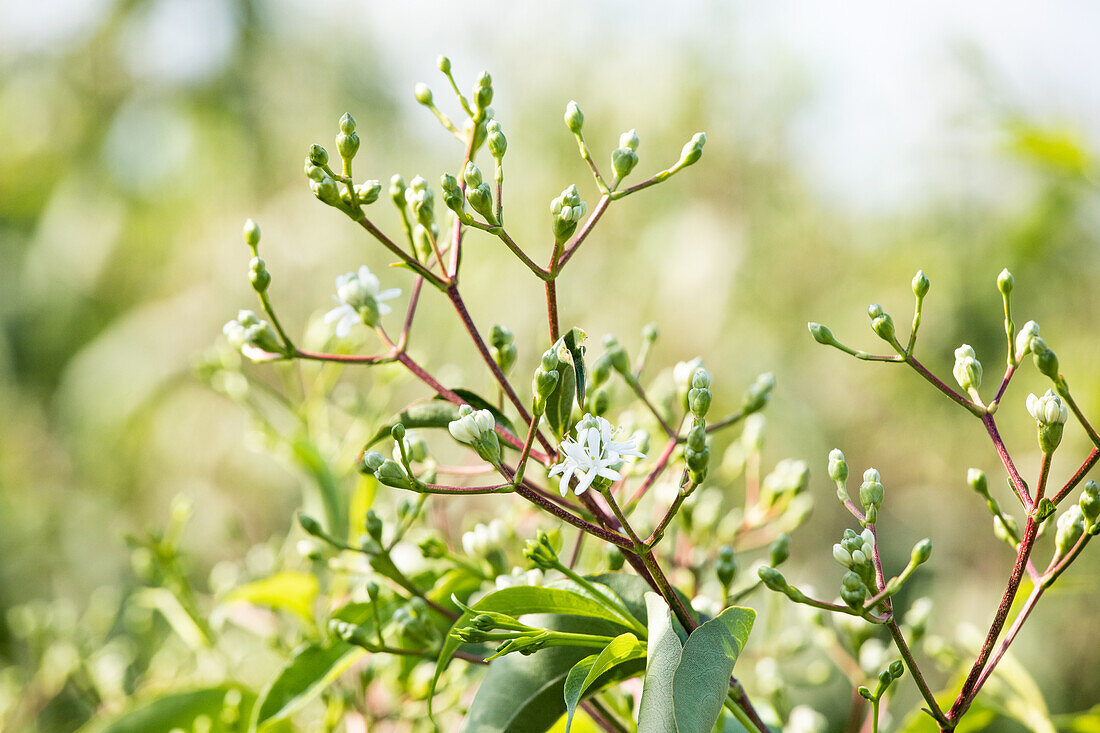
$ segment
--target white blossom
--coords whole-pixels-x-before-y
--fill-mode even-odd
[[[563,498],[568,492],[570,479],[576,478],[574,493],[578,495],[583,493],[599,478],[615,481],[622,480],[620,470],[624,458],[645,458],[644,454],[637,450],[635,439],[619,440],[622,431],[612,426],[606,419],[586,414],[576,427],[576,439],[564,439],[558,447],[564,459],[550,469],[549,476],[561,474],[560,491]]]
[[[350,333],[352,327],[360,322],[375,326],[378,318],[391,312],[390,306],[382,302],[400,296],[401,290],[395,288],[382,290],[378,277],[373,274],[367,266],[363,265],[355,272],[349,272],[336,277],[336,299],[341,304],[324,315],[324,323],[336,323],[335,332],[337,337],[344,338]]]
[[[1058,424],[1064,424],[1068,418],[1068,408],[1052,390],[1048,390],[1042,397],[1038,397],[1034,394],[1029,394],[1026,401],[1027,410],[1036,421],[1045,425]]]
[[[484,435],[493,431],[495,424],[495,418],[489,410],[484,410],[473,411],[463,415],[458,419],[448,424],[448,429],[452,436],[459,442],[472,445]]]

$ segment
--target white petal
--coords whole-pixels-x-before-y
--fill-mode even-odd
[[[380,292],[374,297],[378,301],[387,300],[395,298],[400,296],[402,291],[398,288],[391,288]]]
[[[386,315],[392,312],[392,310],[390,306],[384,303],[376,303],[378,309],[379,315]]]
[[[575,495],[580,495],[589,488],[596,477],[597,467],[593,467],[578,479],[576,488],[574,489]]]
[[[622,479],[622,476],[619,472],[608,467],[597,467],[597,475],[607,478],[614,481],[618,481]]]

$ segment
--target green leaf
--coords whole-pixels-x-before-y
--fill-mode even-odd
[[[564,697],[568,716],[566,728],[568,733],[578,704],[583,695],[596,681],[599,677],[614,667],[628,661],[646,657],[646,648],[633,633],[627,632],[613,639],[599,654],[586,657],[576,664],[569,672],[564,684]]]
[[[360,475],[352,494],[350,501],[348,514],[349,520],[349,530],[348,535],[353,541],[363,533],[366,514],[373,504],[379,484],[378,480],[372,475]]]
[[[283,571],[267,578],[248,583],[235,589],[228,594],[225,600],[229,602],[241,601],[276,610],[283,610],[294,614],[308,624],[313,624],[313,605],[319,590],[319,581],[314,575],[297,571]]]
[[[1095,705],[1090,710],[1078,713],[1059,715],[1054,720],[1056,728],[1060,733],[1100,733],[1100,705]]]
[[[676,733],[676,725],[673,708],[673,678],[681,657],[682,645],[673,628],[670,609],[661,597],[651,592],[645,595],[648,612],[648,641],[645,679],[640,703],[638,729],[640,733]]]
[[[585,348],[581,343],[587,338],[587,334],[581,329],[574,327],[562,337],[563,343],[571,354],[574,370],[576,387],[577,405],[584,405],[586,382],[586,376],[584,358]]]
[[[547,398],[545,409],[545,416],[552,431],[559,440],[569,431],[572,426],[573,407],[577,389],[577,372],[572,353],[561,338],[553,346],[559,360],[557,368],[559,375],[558,383]]]
[[[231,685],[169,694],[135,703],[119,714],[94,719],[80,729],[78,733],[167,733],[175,729],[193,730],[198,719],[203,718],[212,725],[207,729],[212,733],[227,733],[238,730],[237,720],[249,718],[256,699],[255,695],[246,689]]]
[[[622,633],[623,625],[616,615],[602,602],[572,590],[559,588],[532,586],[517,586],[496,591],[479,600],[455,622],[451,629],[464,627],[477,612],[488,611],[502,613],[515,617],[527,614],[544,613],[581,617],[606,621],[614,625],[615,630],[612,635]],[[429,691],[429,709],[439,679],[454,653],[460,645],[458,638],[449,633],[443,643]]]
[[[415,403],[408,406],[397,415],[396,419],[381,427],[367,442],[366,448],[370,448],[383,439],[389,437],[392,427],[399,422],[408,429],[423,428],[447,428],[449,423],[459,418],[459,406],[441,400],[431,400]]]
[[[566,711],[563,690],[569,671],[590,651],[579,647],[549,647],[529,656],[510,654],[493,662],[472,703],[463,730],[467,733],[535,733],[550,729]],[[536,615],[531,620],[531,624],[562,631],[614,635],[622,633],[622,627],[603,620],[552,615]],[[641,673],[644,665],[640,658],[614,667],[598,679],[590,688],[597,689]]]
[[[679,664],[673,676],[673,704],[676,727],[679,733],[709,733],[719,718],[729,687],[729,681],[736,661],[747,640],[756,616],[754,609],[740,607],[730,607],[713,619],[704,623],[691,633],[684,645]]]
[[[344,539],[343,531],[346,524],[342,499],[342,491],[327,461],[314,443],[305,437],[292,441],[291,447],[296,460],[312,477],[318,491],[318,496],[325,511],[326,529],[338,539]]]
[[[284,719],[301,708],[318,695],[356,661],[367,653],[364,649],[342,642],[338,642],[326,647],[308,644],[298,650],[291,661],[263,691],[255,709],[250,730],[256,731],[271,723]]]

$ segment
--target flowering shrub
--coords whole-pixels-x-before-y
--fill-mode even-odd
[[[606,178],[584,138],[584,115],[573,101],[563,116],[600,194],[591,208],[572,184],[549,204],[549,261],[540,266],[506,229],[503,199],[507,138],[492,110],[492,77],[482,72],[470,97],[461,94],[445,57],[438,63],[466,118],[458,125],[436,105],[430,88],[418,84],[414,94],[465,150],[456,174],[443,174],[437,191],[423,177],[389,179],[388,199],[400,216],[403,233],[392,238],[373,222],[370,206],[382,200],[382,183],[352,175],[360,140],[350,114],[340,119],[335,162],[321,145],[310,147],[304,169],[314,196],[346,216],[395,257],[401,269],[379,277],[365,266],[336,278],[336,305],[299,340],[282,325],[272,300],[279,288],[260,256],[260,228],[250,220],[244,227],[250,279],[263,315],[243,310],[223,331],[236,351],[215,353],[200,370],[208,382],[252,411],[272,446],[309,471],[317,488],[298,518],[303,535],[280,569],[216,587],[212,614],[181,578],[177,530],[135,541],[148,555],[150,587],[164,616],[204,654],[228,654],[236,627],[269,629],[280,661],[257,686],[226,671],[203,689],[170,692],[103,723],[108,730],[278,730],[300,725],[323,730],[373,730],[399,718],[415,729],[486,731],[594,730],[660,732],[826,731],[826,720],[806,705],[792,704],[793,689],[831,676],[780,671],[779,660],[798,660],[811,643],[829,649],[842,678],[857,691],[853,722],[875,731],[892,719],[899,729],[952,731],[967,721],[1000,714],[1032,721],[1039,706],[1020,692],[1031,681],[1009,674],[983,698],[1009,646],[1041,597],[1100,529],[1100,486],[1090,480],[1057,519],[1053,557],[1041,572],[1031,559],[1042,531],[1100,456],[1100,438],[1082,414],[1034,322],[1016,332],[1011,315],[1012,276],[1005,270],[996,281],[1003,298],[1008,353],[1005,374],[988,404],[981,396],[983,368],[973,347],[959,346],[952,371],[958,390],[935,377],[914,354],[929,279],[919,272],[912,282],[916,303],[910,336],[903,345],[890,315],[874,304],[868,310],[873,331],[893,353],[875,354],[845,346],[819,323],[808,326],[814,339],[862,360],[906,365],[981,421],[1004,465],[1024,526],[994,500],[984,473],[971,469],[967,482],[981,496],[1016,560],[987,636],[972,656],[926,633],[931,604],[924,598],[900,607],[898,593],[933,552],[928,538],[915,543],[907,566],[891,577],[880,555],[878,519],[887,493],[881,473],[869,467],[853,500],[848,490],[849,467],[840,449],[828,453],[827,470],[839,502],[857,522],[833,545],[832,556],[844,569],[835,597],[792,585],[777,568],[788,558],[792,532],[810,515],[810,466],[787,458],[763,476],[764,409],[775,383],[768,373],[750,382],[740,403],[714,420],[712,376],[698,357],[653,374],[649,356],[658,328],[646,327],[636,354],[609,335],[596,359],[582,325],[565,330],[559,320],[557,281],[611,204],[664,181],[701,159],[706,136],[694,134],[675,163],[633,186],[623,185],[639,163],[637,133],[623,132]],[[464,241],[472,229],[496,239],[522,262],[545,291],[547,326],[538,355],[520,354],[515,335],[503,325],[478,327],[460,286]],[[434,291],[447,302],[478,352],[498,394],[485,396],[430,372],[408,351],[421,298]],[[1054,389],[1026,399],[1044,458],[1032,485],[1018,473],[994,418],[1011,380],[1029,353]],[[1049,466],[1071,412],[1096,446],[1064,487],[1048,487]],[[239,370],[237,352],[256,362],[297,363],[301,383],[282,392]],[[912,646],[920,641],[937,666],[965,673],[949,693],[936,693]],[[423,398],[395,410],[387,365],[397,365],[422,385]],[[906,717],[886,711],[904,676],[918,689],[921,709]],[[364,366],[380,372],[365,395],[340,389],[339,371]],[[772,628],[753,629],[765,586],[794,604],[773,610]],[[464,512],[488,506],[495,517],[460,534],[451,530],[456,504]],[[712,442],[740,427],[720,461],[712,453]],[[404,318],[390,324],[391,304],[407,291]],[[474,161],[484,148],[492,162],[491,182]],[[353,492],[345,492],[340,478],[357,470],[361,477]],[[1025,580],[1032,588],[1010,624],[1014,603]],[[382,346],[360,354],[371,333]]]

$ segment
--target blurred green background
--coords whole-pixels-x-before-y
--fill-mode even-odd
[[[911,312],[910,277],[921,267],[932,280],[918,353],[933,371],[948,377],[955,345],[971,343],[995,383],[1005,356],[996,274],[1006,266],[1016,275],[1015,321],[1038,320],[1085,412],[1100,416],[1098,203],[1093,145],[1100,135],[1095,6],[1081,2],[1029,8],[1023,3],[836,4],[687,2],[678,4],[558,3],[544,5],[203,0],[48,0],[0,7],[0,668],[3,706],[30,690],[40,730],[72,730],[90,713],[68,671],[89,652],[79,646],[35,650],[18,635],[20,608],[65,628],[132,582],[124,536],[165,522],[173,495],[191,496],[197,514],[186,533],[197,575],[288,529],[304,478],[250,442],[247,415],[191,376],[193,364],[239,307],[253,307],[239,231],[246,216],[259,221],[279,309],[293,333],[330,305],[332,277],[364,263],[382,271],[389,260],[350,223],[314,202],[300,169],[311,142],[328,144],[343,111],[356,115],[363,144],[357,169],[384,182],[393,172],[435,180],[458,165],[461,152],[411,96],[412,83],[425,79],[443,96],[434,57],[447,52],[466,87],[483,67],[494,73],[496,113],[508,135],[506,198],[512,234],[542,261],[548,244],[547,201],[574,181],[591,204],[598,195],[560,118],[566,101],[576,98],[586,113],[586,136],[602,163],[623,129],[638,128],[642,172],[666,167],[696,129],[709,134],[703,162],[665,186],[614,206],[561,281],[562,320],[598,335],[612,330],[633,350],[644,322],[662,326],[655,361],[665,366],[701,353],[716,380],[717,405],[732,406],[757,372],[774,371],[778,385],[770,415],[769,454],[809,459],[819,509],[794,542],[791,579],[832,578],[828,548],[845,524],[823,472],[828,449],[841,446],[854,470],[875,464],[888,487],[886,563],[903,563],[914,540],[931,535],[937,553],[917,583],[940,600],[932,626],[949,637],[957,624],[987,625],[1011,559],[964,479],[968,466],[983,467],[1006,500],[1002,472],[979,424],[902,368],[856,362],[812,343],[804,323],[821,320],[854,347],[878,348],[863,310],[879,301],[903,329]],[[1086,555],[1043,604],[1018,648],[1056,712],[1097,703],[1100,675],[1094,651],[1097,559]],[[465,253],[466,285],[475,319],[487,327],[504,311],[526,364],[541,347],[544,296],[537,282],[492,239],[474,234]],[[412,353],[437,368],[453,353],[452,376],[480,372],[444,303],[427,294]],[[1026,475],[1038,466],[1038,451],[1023,399],[1046,386],[1029,366],[1010,390],[1000,424]],[[1055,480],[1071,474],[1088,441],[1076,426],[1068,428]],[[380,205],[379,222],[394,231],[397,215]],[[386,279],[408,290],[406,272],[390,270]]]

